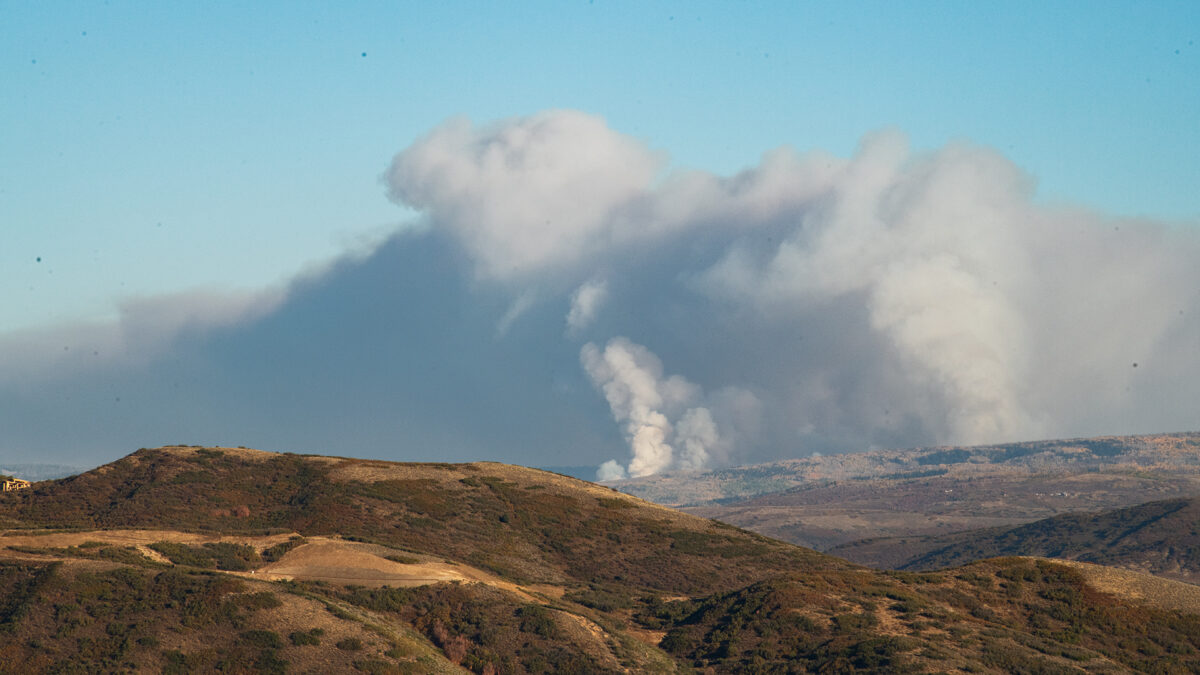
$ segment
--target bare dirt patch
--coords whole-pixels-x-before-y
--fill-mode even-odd
[[[290,551],[279,561],[240,575],[267,580],[306,580],[348,585],[407,587],[454,581],[484,583],[513,593],[528,601],[536,601],[530,590],[550,595],[549,588],[540,586],[536,589],[527,589],[470,566],[432,561],[402,563],[389,560],[378,553],[382,547],[374,545],[313,536],[308,542]],[[562,596],[561,588],[556,594]]]
[[[290,551],[280,560],[256,570],[254,576],[271,580],[282,579],[312,580],[343,584],[356,584],[368,586],[414,586],[449,581],[465,581],[471,578],[458,566],[433,562],[421,562],[410,564],[394,562],[367,550],[360,544],[325,538],[311,538],[309,542]]]
[[[411,555],[415,562],[403,563],[385,558],[393,550],[378,545],[324,537],[311,537],[303,544],[286,553],[281,559],[249,572],[228,572],[245,578],[265,581],[288,580],[317,581],[343,585],[410,587],[452,581],[487,584],[515,594],[527,601],[538,601],[535,596],[561,598],[565,591],[562,587],[546,584],[525,588],[470,566],[439,561],[429,556]],[[149,548],[150,543],[165,542],[198,545],[208,543],[234,543],[252,546],[260,551],[290,539],[295,534],[281,534],[266,536],[225,536],[164,530],[99,530],[78,532],[34,534],[15,534],[6,531],[0,538],[0,550],[9,558],[18,554],[11,547],[47,549],[79,546],[89,541],[135,547],[145,556],[153,561],[170,564],[170,560]]]
[[[624,628],[628,634],[644,644],[656,647],[660,644],[667,634],[668,631],[645,629],[633,625]]]

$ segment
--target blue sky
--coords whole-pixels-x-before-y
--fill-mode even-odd
[[[1200,7],[1195,3],[971,3],[598,3],[6,3],[1,6],[0,77],[7,95],[0,111],[0,228],[0,282],[7,291],[0,326],[11,329],[82,317],[108,317],[122,297],[198,286],[259,287],[394,229],[409,214],[385,199],[378,178],[391,156],[447,117],[463,114],[480,123],[557,107],[583,110],[671,155],[673,165],[728,173],[753,164],[763,152],[784,144],[848,156],[864,132],[896,126],[924,148],[962,137],[1000,150],[1037,179],[1042,199],[1069,201],[1122,215],[1146,215],[1193,222],[1200,216],[1200,34]]]
[[[781,146],[851,158],[872,131],[899,130],[919,154],[959,141],[996,151],[1036,183],[1035,204],[1073,204],[1104,216],[1151,219],[1172,230],[1195,231],[1200,215],[1200,4],[1193,2],[863,2],[857,3],[599,2],[447,3],[216,3],[0,3],[0,81],[5,91],[0,108],[0,335],[27,335],[86,322],[103,323],[180,292],[283,293],[299,273],[318,278],[348,251],[367,258],[386,240],[445,204],[418,211],[389,200],[384,175],[395,155],[458,115],[480,126],[561,109],[581,111],[667,160],[659,176],[686,167],[725,177],[759,165],[763,155]],[[930,433],[887,437],[901,443],[936,437]]]

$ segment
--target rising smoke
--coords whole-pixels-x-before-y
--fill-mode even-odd
[[[667,169],[666,156],[581,112],[551,111],[479,128],[459,119],[440,126],[396,156],[386,176],[390,195],[419,210],[425,222],[281,288],[255,293],[197,293],[127,302],[117,322],[0,336],[0,420],[11,452],[78,464],[83,455],[170,442],[223,442],[268,448],[402,459],[492,459],[547,466],[604,461],[600,477],[611,478],[871,448],[1195,430],[1200,416],[1200,226],[1118,218],[1039,202],[1033,179],[993,150],[959,142],[931,152],[914,152],[898,132],[869,134],[849,159],[779,148],[736,176]]]
[[[736,423],[754,415],[759,402],[751,392],[731,387],[710,398],[705,396],[701,388],[678,375],[664,377],[661,361],[646,348],[623,337],[613,339],[602,349],[589,342],[581,349],[581,362],[591,381],[602,391],[617,422],[621,424],[633,457],[626,468],[614,460],[606,461],[597,472],[601,480],[652,475],[668,469],[698,470],[726,460],[735,436],[745,431],[745,422]],[[728,413],[722,415],[727,421],[723,435],[714,418],[713,408]]]
[[[585,339],[580,360],[630,444],[630,461],[604,463],[601,478],[709,467],[763,453],[862,448],[872,444],[979,443],[1062,435],[1194,428],[1200,408],[1200,240],[1195,229],[1104,217],[1084,210],[1039,204],[1032,179],[995,151],[958,142],[931,153],[914,153],[899,132],[868,135],[850,160],[780,148],[766,155],[760,165],[728,178],[692,170],[662,174],[663,156],[580,112],[552,111],[479,128],[455,119],[398,154],[387,176],[393,197],[423,211],[433,228],[454,237],[473,262],[479,282],[509,288],[514,297],[567,301],[567,339]],[[664,377],[658,351],[667,362],[684,374]],[[721,413],[714,398],[734,401]]]

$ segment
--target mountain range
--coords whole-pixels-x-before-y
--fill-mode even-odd
[[[866,538],[938,536],[971,529],[1011,527],[1058,515],[1129,507],[1152,501],[1200,495],[1200,433],[1168,434],[1043,441],[982,446],[879,450],[852,454],[821,456],[706,472],[668,474],[610,483],[613,487],[634,495],[822,551]]]

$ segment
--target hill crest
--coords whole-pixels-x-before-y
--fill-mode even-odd
[[[310,668],[325,655],[334,670],[372,672],[719,672],[1055,672],[1200,669],[1200,616],[1099,592],[1081,572],[1052,561],[1007,558],[930,573],[883,573],[558,475],[500,464],[406,464],[229,449],[175,447],[140,451],[89,473],[36,485],[24,495],[0,495],[0,516],[9,529],[0,539],[0,647],[5,659],[49,670],[200,672],[239,667],[265,672]]]

